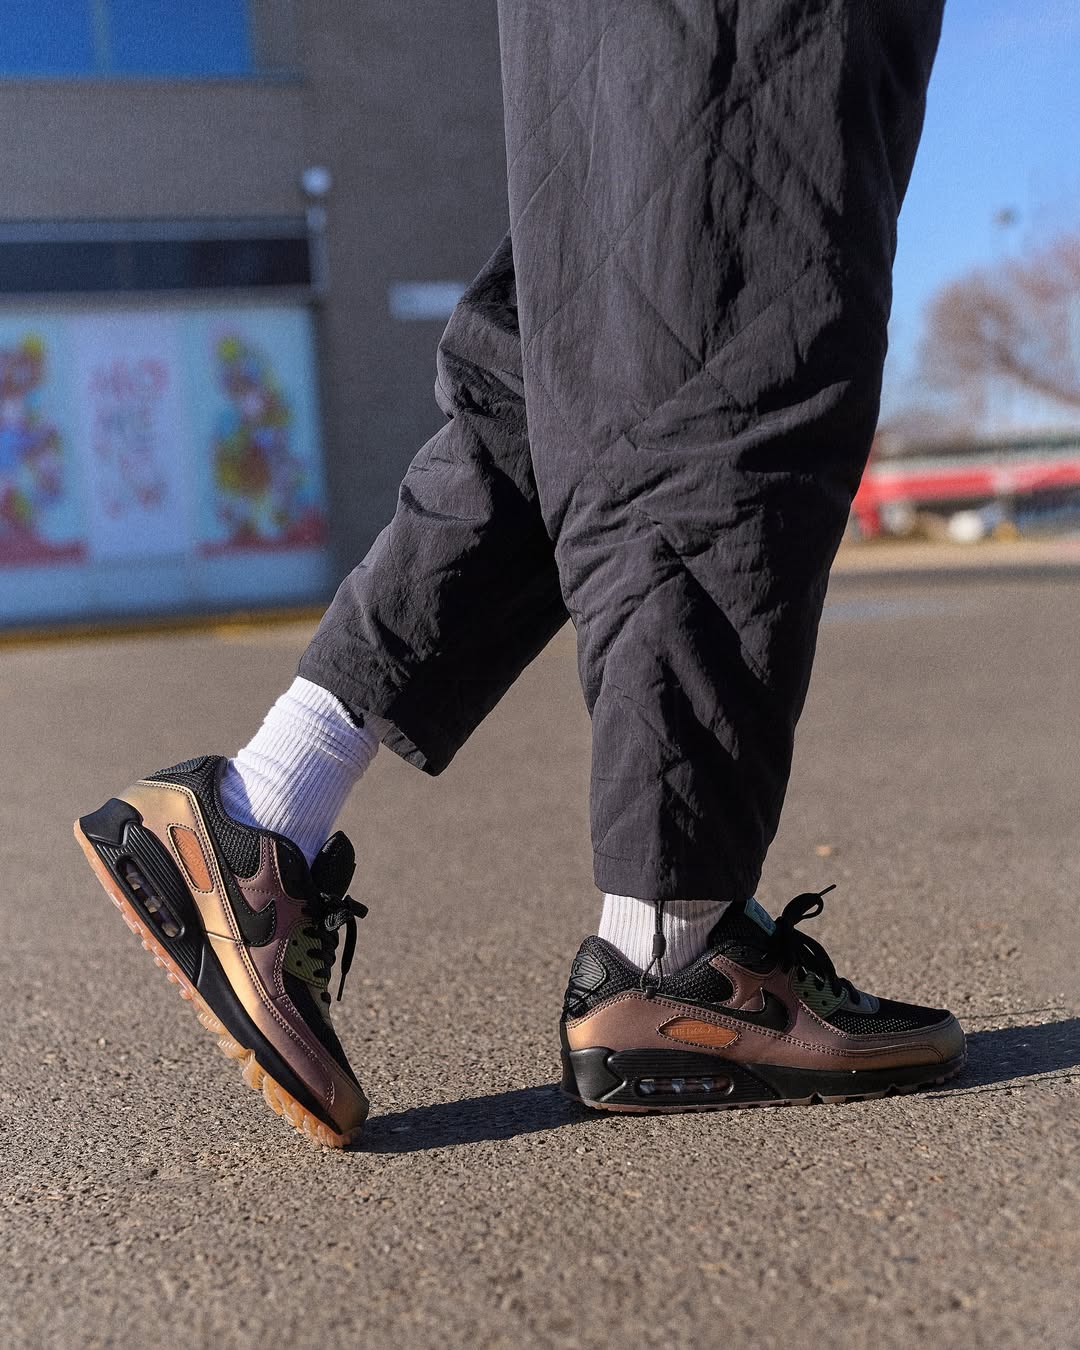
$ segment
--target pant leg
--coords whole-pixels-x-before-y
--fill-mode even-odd
[[[877,421],[897,215],[914,156],[943,4],[937,0],[500,0],[500,23],[512,231],[532,459],[539,500],[577,632],[581,678],[593,722],[592,820],[596,881],[603,890],[642,897],[727,898],[752,894],[779,816],[789,774],[794,729],[805,698],[827,578]]]
[[[511,242],[508,234],[454,311],[438,348],[436,398],[449,420],[416,455],[402,483],[395,515],[359,566],[343,582],[302,659],[299,673],[331,690],[355,711],[376,714],[392,724],[383,741],[411,762],[437,774],[519,674],[567,619],[551,544],[539,512],[527,434]]]

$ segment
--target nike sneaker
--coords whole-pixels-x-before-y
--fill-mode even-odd
[[[339,999],[355,948],[356,924],[367,909],[345,894],[354,870],[354,849],[340,831],[329,839],[310,867],[299,848],[281,835],[240,824],[226,814],[218,792],[224,758],[204,755],[151,775],[75,823],[75,835],[97,877],[127,923],[218,1042],[223,1053],[240,1065],[244,1082],[261,1093],[267,1104],[297,1130],[323,1146],[344,1147],[358,1134],[369,1106],[332,1026],[328,987],[342,927],[346,934],[339,964]]]
[[[608,942],[589,936],[575,957],[566,993],[561,1028],[564,1093],[593,1108],[615,1111],[676,1111],[837,1101],[883,1096],[946,1081],[962,1070],[966,1038],[950,1012],[877,998],[839,977],[823,947],[796,926],[823,911],[823,893],[798,895],[775,921],[754,900],[730,904],[710,935],[708,951],[688,967],[662,978],[631,966]],[[653,950],[662,957],[662,938]]]

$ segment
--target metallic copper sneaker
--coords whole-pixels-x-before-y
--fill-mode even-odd
[[[355,948],[356,921],[367,909],[344,894],[354,871],[353,847],[340,831],[329,839],[309,869],[302,852],[285,837],[233,822],[221,805],[218,786],[225,759],[205,755],[151,775],[75,823],[75,835],[98,878],[131,929],[195,1009],[201,1024],[214,1034],[223,1053],[241,1065],[244,1081],[292,1126],[319,1144],[343,1148],[358,1134],[369,1106],[333,1029],[327,988],[336,953],[338,928],[345,927],[338,998]]]
[[[796,896],[775,922],[754,900],[730,905],[710,935],[710,948],[692,965],[660,980],[629,965],[611,945],[595,936],[585,939],[572,966],[561,1026],[564,1093],[591,1107],[615,1111],[677,1111],[851,1100],[909,1091],[959,1074],[965,1060],[964,1032],[950,1012],[875,998],[839,977],[821,945],[795,927],[823,910],[822,893]]]

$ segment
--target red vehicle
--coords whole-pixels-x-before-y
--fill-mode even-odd
[[[944,516],[991,506],[1003,508],[1008,519],[1043,500],[1059,500],[1062,494],[1077,498],[1076,524],[1080,524],[1080,435],[1066,438],[985,442],[979,444],[926,449],[918,455],[871,459],[853,503],[853,518],[861,538],[873,538],[885,531],[890,510],[931,511]]]

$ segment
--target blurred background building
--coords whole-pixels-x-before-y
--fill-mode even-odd
[[[0,23],[0,525],[0,623],[299,602],[325,597],[390,515],[403,467],[443,419],[432,398],[435,346],[454,301],[507,228],[495,3],[472,0],[319,0],[14,0]]]
[[[404,466],[443,419],[432,398],[435,346],[454,302],[500,240],[507,222],[496,0],[6,0],[0,9],[0,539],[0,627],[64,620],[303,603],[325,599],[389,517]],[[1080,6],[1010,0],[950,0],[931,87],[925,133],[901,219],[882,424],[848,532],[863,550],[894,538],[971,543],[1049,532],[1080,537],[1080,208]]]

